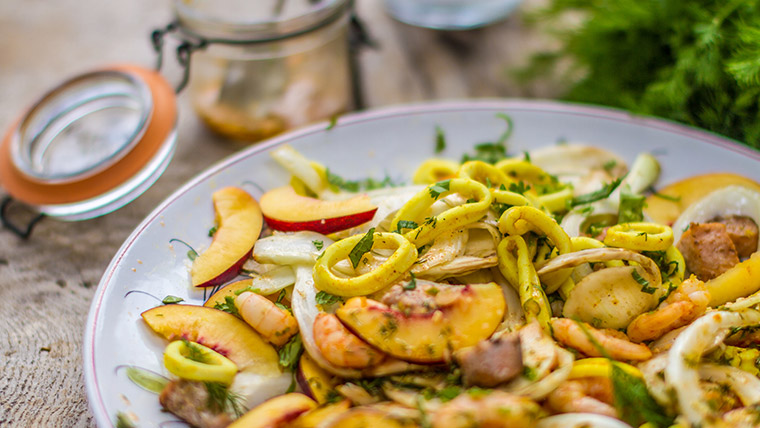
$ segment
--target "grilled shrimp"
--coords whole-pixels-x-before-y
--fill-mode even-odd
[[[680,284],[656,310],[639,315],[628,325],[627,332],[630,339],[635,342],[642,342],[656,339],[677,328],[687,325],[704,313],[710,300],[710,294],[703,282],[692,276]]]
[[[240,294],[235,300],[235,304],[242,318],[252,327],[268,341],[274,345],[281,346],[288,342],[289,339],[299,331],[297,321],[290,312],[277,306],[271,301],[265,297],[258,294],[246,291]]]
[[[366,368],[378,364],[384,359],[385,355],[360,339],[348,330],[334,314],[320,313],[314,321],[314,336],[317,346],[325,359],[336,366],[354,368]]]
[[[559,413],[593,413],[613,417],[617,417],[617,412],[611,404],[614,400],[611,382],[608,378],[583,378],[566,381],[549,394],[547,401],[550,408]]]
[[[508,427],[512,428],[533,427],[543,412],[539,405],[527,398],[501,391],[495,390],[483,395],[474,396],[468,393],[463,393],[456,398],[442,405],[434,414],[432,418],[432,428],[467,428],[471,427],[492,428]]]
[[[633,343],[623,333],[613,330],[598,330],[587,324],[564,318],[552,318],[551,325],[555,339],[567,346],[574,348],[589,356],[601,357],[606,352],[612,359],[623,360],[644,361],[652,357],[652,353],[646,345]]]

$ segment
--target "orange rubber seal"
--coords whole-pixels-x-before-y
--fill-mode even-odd
[[[153,108],[148,119],[148,125],[141,139],[120,161],[93,175],[84,177],[79,180],[55,183],[46,183],[31,179],[18,169],[11,158],[11,140],[16,126],[11,127],[0,145],[0,183],[11,196],[30,205],[52,205],[73,203],[88,200],[106,193],[124,183],[140,171],[156,154],[174,130],[177,116],[176,98],[174,91],[162,76],[154,71],[131,65],[117,65],[105,69],[129,74],[145,83],[150,90],[153,100]]]

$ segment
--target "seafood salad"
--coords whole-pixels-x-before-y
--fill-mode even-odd
[[[279,146],[270,154],[291,176],[291,181],[256,198],[240,187],[221,188],[210,196],[217,217],[206,249],[191,254],[191,286],[203,288],[205,305],[189,305],[167,295],[162,304],[142,313],[142,322],[165,341],[164,373],[133,376],[150,383],[164,409],[194,427],[659,427],[760,426],[760,252],[760,183],[728,172],[699,175],[659,188],[660,164],[652,154],[642,153],[629,165],[616,154],[587,145],[560,144],[509,157],[502,142],[478,146],[461,160],[427,159],[414,171],[410,185],[388,179],[351,181],[333,174],[327,165],[306,158],[290,146]]]

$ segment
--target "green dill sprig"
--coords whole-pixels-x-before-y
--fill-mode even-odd
[[[214,305],[214,309],[218,309],[231,314],[239,318],[240,318],[240,314],[235,304],[235,298],[231,296],[225,296],[224,302],[218,302]]]

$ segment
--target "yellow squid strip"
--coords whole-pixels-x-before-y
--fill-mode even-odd
[[[672,275],[671,275],[666,279],[675,286],[683,282],[685,275],[685,261],[680,251],[672,244],[665,252],[665,259],[666,263],[672,263],[674,260],[677,264],[677,268]]]
[[[563,189],[552,193],[542,195],[537,198],[540,204],[550,212],[559,212],[567,210],[567,202],[573,198],[573,188],[567,187]]]
[[[585,250],[595,248],[603,248],[605,247],[604,243],[594,238],[588,237],[578,236],[580,237],[571,237],[573,252]],[[605,263],[607,267],[617,267],[626,265],[622,261],[618,260],[606,261]]]
[[[515,182],[499,169],[492,165],[482,161],[469,161],[462,164],[457,172],[457,177],[464,178],[469,178],[483,184],[491,183],[489,187],[498,189],[501,185],[507,186]]]
[[[528,251],[527,245],[522,236],[516,235],[505,237],[502,241],[504,246],[503,250],[510,253],[516,251],[517,255],[516,259],[518,292],[528,324],[533,320],[537,320],[546,333],[550,333],[550,329],[549,324],[552,314],[548,299],[542,288]]]
[[[440,193],[434,197],[431,190],[440,183],[429,186],[415,195],[398,211],[391,224],[390,230],[397,230],[399,222],[403,220],[413,221],[420,226],[405,233],[404,236],[417,247],[427,244],[443,233],[449,230],[459,228],[479,220],[488,212],[493,199],[491,194],[486,186],[474,180],[465,178],[455,178],[448,181],[449,190]],[[439,215],[427,219],[423,216],[428,211],[435,201],[453,193],[458,193],[475,201],[450,208]]]
[[[370,272],[354,277],[347,278],[336,276],[331,269],[338,262],[348,257],[352,250],[365,235],[355,235],[337,242],[327,247],[322,256],[315,265],[313,274],[315,287],[328,293],[346,297],[366,295],[376,292],[392,284],[402,277],[405,273],[415,262],[418,256],[417,248],[403,236],[395,233],[375,232],[373,236],[373,249],[395,249],[394,253],[382,264]]]
[[[588,377],[610,377],[611,373],[612,363],[621,369],[631,375],[643,379],[643,375],[639,369],[626,363],[618,362],[614,362],[606,358],[598,357],[593,357],[576,360],[573,364],[569,379],[574,379]]]
[[[495,164],[495,167],[510,177],[515,179],[517,181],[524,181],[531,184],[540,184],[547,185],[552,183],[551,175],[547,173],[541,168],[531,162],[518,158],[511,158],[509,159],[505,159]]]
[[[512,253],[510,249],[510,241],[506,239],[502,239],[499,243],[497,247],[498,269],[510,285],[517,290],[519,289],[519,276],[517,264],[517,258]]]
[[[508,205],[517,206],[528,206],[533,205],[532,201],[524,195],[518,193],[505,190],[494,189],[490,189],[494,202]]]
[[[450,160],[442,159],[428,159],[419,166],[412,177],[412,182],[415,184],[433,184],[439,181],[455,175],[459,167],[458,163]]]
[[[503,213],[499,220],[499,230],[503,233],[511,235],[523,235],[528,232],[533,231],[546,236],[558,250],[560,254],[566,254],[573,251],[572,244],[570,238],[554,219],[538,208],[527,206],[521,206],[517,207],[512,207]],[[553,274],[544,278],[544,282],[549,290],[552,292],[558,289],[569,278],[572,273],[572,269],[567,269]]]
[[[673,244],[674,240],[673,232],[671,228],[667,226],[654,223],[640,222],[633,223],[624,223],[613,226],[608,229],[604,241],[607,246],[623,248],[636,251],[665,251]]]

